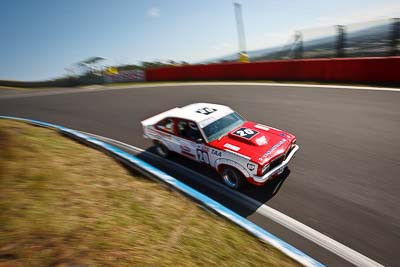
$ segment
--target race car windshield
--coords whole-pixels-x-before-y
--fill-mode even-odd
[[[219,119],[203,128],[204,133],[206,136],[209,142],[210,142],[219,138],[225,135],[235,128],[241,125],[245,122],[245,119],[238,114],[236,113],[232,113]]]

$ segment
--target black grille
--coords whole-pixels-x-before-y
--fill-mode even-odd
[[[282,163],[285,157],[285,155],[282,155],[277,158],[271,161],[270,166],[269,170],[270,169],[271,170]]]
[[[271,170],[275,167],[281,164],[284,160],[286,156],[285,154],[282,155],[273,160],[269,163],[269,167],[268,168],[264,170],[263,175],[266,173],[270,170]]]

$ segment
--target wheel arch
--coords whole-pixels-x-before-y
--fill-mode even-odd
[[[153,139],[153,143],[155,146],[157,142],[165,146],[168,150],[172,151],[170,146],[165,141],[161,139]]]
[[[220,174],[223,167],[230,167],[235,169],[241,173],[246,178],[251,176],[247,170],[240,164],[237,162],[233,160],[227,159],[218,159],[216,162],[216,169],[219,174]]]

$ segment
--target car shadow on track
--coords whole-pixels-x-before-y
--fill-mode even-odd
[[[172,164],[163,159],[157,159],[154,157],[149,157],[148,152],[155,154],[154,148],[150,146],[144,153],[140,153],[135,156],[148,162],[163,171],[190,186],[234,210],[245,217],[254,213],[259,206],[266,203],[275,196],[276,196],[290,174],[290,170],[287,167],[282,174],[262,186],[256,186],[248,184],[238,191],[259,202],[258,207],[253,204],[248,206],[248,203],[236,203],[237,200],[230,198],[231,193],[223,195],[218,193],[226,186],[223,184],[219,175],[214,169],[207,165],[201,164],[185,157],[174,153],[170,155],[169,160],[179,165]],[[221,185],[223,187],[215,186],[215,183],[210,183],[206,177],[210,178]],[[188,172],[185,168],[195,172]],[[181,169],[179,166],[185,167]]]
[[[290,169],[286,168],[284,172],[278,176],[267,182],[265,185],[261,186],[248,185],[241,190],[241,192],[254,199],[262,203],[266,203],[267,202],[271,199],[277,194],[288,177],[289,177],[290,173]]]

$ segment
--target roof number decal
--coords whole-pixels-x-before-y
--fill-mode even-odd
[[[216,111],[217,111],[217,109],[206,107],[202,108],[201,108],[196,111],[196,112],[201,114],[208,115]]]
[[[233,132],[233,134],[241,137],[246,139],[250,139],[256,135],[257,133],[258,135],[258,131],[253,130],[248,128],[243,127]]]

